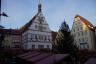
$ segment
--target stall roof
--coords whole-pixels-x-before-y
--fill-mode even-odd
[[[86,64],[96,64],[96,58],[90,58],[89,60],[84,63]]]
[[[54,63],[55,60],[57,62],[69,56],[69,54],[59,54],[45,53],[38,53],[40,52],[36,53],[38,52],[35,53],[30,52],[17,56],[20,58],[28,62],[30,62],[36,64],[49,64]]]
[[[53,54],[53,55],[46,58],[42,60],[35,63],[36,64],[43,64],[41,63],[48,64],[54,64],[54,62],[57,62],[67,57],[69,55],[67,54]]]

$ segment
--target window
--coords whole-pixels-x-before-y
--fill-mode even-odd
[[[47,48],[49,48],[49,45],[47,45]]]
[[[79,42],[81,42],[81,40],[79,38]]]
[[[38,48],[44,48],[44,45],[38,45]]]
[[[31,38],[31,34],[29,32],[28,37],[29,38]]]
[[[35,45],[32,45],[32,49],[36,48],[35,47]]]
[[[29,37],[28,42],[31,42],[31,38],[30,39]]]
[[[41,40],[43,40],[43,35],[41,35]]]
[[[82,27],[80,27],[80,30],[82,30]]]
[[[77,23],[74,24],[77,25]]]
[[[80,36],[80,33],[78,31],[78,36]]]
[[[85,32],[85,35],[87,35],[87,29]]]
[[[40,40],[40,35],[38,33],[37,38],[39,42]]]
[[[87,45],[87,48],[89,48],[89,45]]]
[[[35,34],[33,34],[31,35],[32,39],[35,39]]]
[[[50,41],[50,36],[48,36],[48,40]]]
[[[27,47],[27,45],[25,45],[25,50]]]
[[[20,48],[20,46],[19,45],[15,45],[15,48]]]
[[[36,30],[38,28],[36,24],[35,27]]]
[[[44,18],[43,17],[39,17],[38,20],[41,22],[39,23],[43,23],[44,22]]]
[[[74,37],[76,37],[76,34],[74,34]]]
[[[84,38],[82,38],[82,42],[84,42]]]
[[[83,48],[85,48],[85,45],[83,45]]]
[[[86,36],[86,41],[88,41],[88,38]]]
[[[40,32],[41,30],[42,32],[42,26],[38,26]]]
[[[35,34],[35,38],[37,41],[37,34]]]
[[[83,32],[81,32],[81,33],[83,37]]]
[[[79,28],[76,29],[79,31]]]
[[[75,28],[73,31],[75,32]]]
[[[46,30],[46,27],[43,27],[44,30]]]

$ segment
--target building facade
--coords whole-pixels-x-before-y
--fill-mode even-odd
[[[95,44],[96,42],[96,26],[94,27],[95,29]]]
[[[74,43],[81,49],[87,49],[94,50],[95,48],[95,30],[93,25],[87,20],[79,15],[76,15],[74,18],[74,20],[71,32],[74,37]]]
[[[96,26],[94,27],[95,29],[95,36],[96,34]]]
[[[21,34],[19,30],[13,29],[1,29],[0,32],[4,37],[4,38],[2,42],[2,47],[4,48],[8,48],[6,49],[11,48],[16,48],[14,49],[18,48],[21,48],[22,43],[21,42]]]
[[[41,7],[42,7],[41,3],[39,3],[38,6],[38,13],[26,24],[20,29],[22,33],[22,38],[23,48],[26,49],[38,49],[47,48],[52,49],[52,33],[50,32],[52,32],[49,27],[48,23],[46,21],[44,16],[43,15]]]

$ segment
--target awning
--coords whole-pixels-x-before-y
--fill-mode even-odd
[[[64,59],[70,56],[68,55],[70,54],[59,54],[45,53],[41,53],[37,52],[33,53],[34,52],[30,52],[17,56],[20,58],[28,62],[30,62],[34,64],[53,64],[55,62],[59,62],[59,61]]]
[[[89,60],[84,63],[86,64],[96,64],[96,58],[90,58]]]

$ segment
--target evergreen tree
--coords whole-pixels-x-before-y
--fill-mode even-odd
[[[56,37],[53,47],[53,51],[56,53],[63,53],[61,54],[67,53],[71,55],[72,57],[76,57],[76,53],[78,52],[78,48],[75,44],[74,46],[74,39],[72,35],[71,34],[68,24],[66,24],[65,20],[61,25],[61,26]]]

